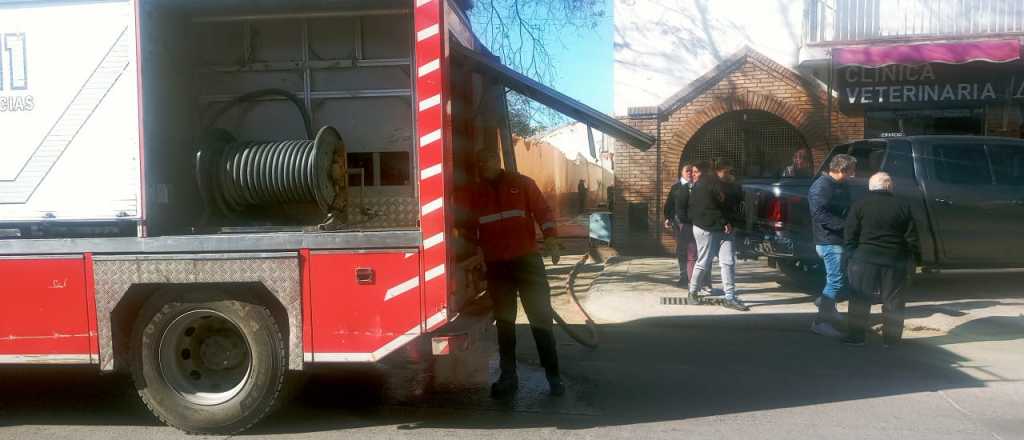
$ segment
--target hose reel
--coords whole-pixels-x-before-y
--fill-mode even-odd
[[[337,222],[344,212],[347,201],[347,171],[346,148],[340,135],[333,127],[324,126],[313,140],[291,140],[267,142],[238,141],[225,130],[215,129],[208,134],[196,157],[196,170],[200,188],[209,208],[213,208],[232,218],[252,208],[296,204],[315,204],[323,214]]]

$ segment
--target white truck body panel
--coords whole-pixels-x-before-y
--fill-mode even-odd
[[[129,1],[0,4],[0,168],[0,222],[20,222],[44,220],[86,220],[139,219],[142,212],[139,117],[139,86],[134,5]]]

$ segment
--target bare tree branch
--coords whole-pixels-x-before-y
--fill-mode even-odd
[[[469,11],[477,33],[493,53],[501,58],[506,65],[542,83],[551,84],[557,76],[557,66],[553,63],[551,47],[564,44],[560,36],[567,31],[574,32],[593,30],[606,14],[603,0],[475,0],[475,6]],[[565,120],[555,112],[537,104],[523,96],[513,93],[508,96],[511,109],[518,119],[534,124],[532,131],[543,130],[545,125]]]

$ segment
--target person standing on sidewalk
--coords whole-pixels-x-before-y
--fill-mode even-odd
[[[578,212],[581,214],[585,212],[587,199],[588,195],[588,189],[586,185],[585,180],[580,179],[578,183],[577,191],[578,201]]]
[[[734,214],[738,211],[738,206],[733,206],[736,196],[732,193],[734,184],[727,181],[723,182],[717,175],[711,172],[709,164],[702,163],[697,165],[695,175],[697,181],[690,195],[687,212],[693,224],[693,233],[697,247],[697,259],[688,289],[687,304],[701,304],[698,293],[702,279],[710,272],[713,259],[717,255],[719,259],[723,289],[725,296],[722,302],[724,307],[742,311],[750,310],[736,295],[735,282],[735,270],[734,223],[736,219]],[[720,164],[715,171],[724,176],[730,176],[733,168],[727,164]]]
[[[846,345],[863,345],[874,292],[879,291],[882,299],[884,320],[883,339],[885,346],[891,346],[900,342],[904,326],[904,313],[905,301],[902,292],[908,278],[912,262],[920,261],[919,241],[914,218],[909,203],[893,195],[893,181],[887,173],[878,172],[869,179],[869,195],[853,204],[847,219],[845,231],[846,252],[851,255],[848,271],[851,290],[848,335],[841,340]]]
[[[680,275],[676,285],[680,287],[687,287],[695,265],[697,254],[696,244],[693,239],[692,227],[686,211],[693,180],[693,164],[685,164],[680,169],[678,179],[672,186],[664,206],[665,228],[672,231],[676,242],[676,254]]]
[[[828,172],[817,178],[811,186],[808,195],[817,254],[824,259],[826,275],[826,284],[822,292],[818,308],[818,313],[811,326],[812,332],[829,337],[838,337],[843,336],[836,327],[842,319],[836,308],[837,297],[847,289],[844,252],[843,248],[845,219],[851,203],[851,198],[847,180],[855,176],[857,159],[845,154],[838,154],[831,159]]]
[[[563,395],[566,389],[561,379],[553,329],[553,315],[549,286],[543,260],[537,249],[535,230],[538,224],[543,234],[545,251],[556,265],[559,260],[561,245],[558,240],[554,216],[533,179],[520,174],[503,170],[500,166],[500,159],[496,151],[485,150],[477,153],[476,164],[481,181],[477,183],[469,197],[471,216],[466,227],[482,249],[486,266],[488,292],[493,302],[497,331],[501,375],[491,388],[491,397],[502,399],[512,396],[518,388],[515,323],[517,314],[517,295],[522,301],[549,385],[551,396]]]

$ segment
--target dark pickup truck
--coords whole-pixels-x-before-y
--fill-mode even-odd
[[[920,237],[923,269],[1024,268],[1024,141],[1009,138],[954,136],[922,136],[865,140],[835,147],[814,177],[746,180],[743,185],[746,226],[740,230],[741,254],[767,257],[769,265],[779,268],[795,286],[817,290],[823,283],[823,264],[815,251],[807,193],[812,181],[819,176],[834,154],[849,154],[857,158],[857,176],[850,184],[854,201],[867,192],[867,179],[878,170],[888,172],[894,180],[896,194],[911,203]]]

